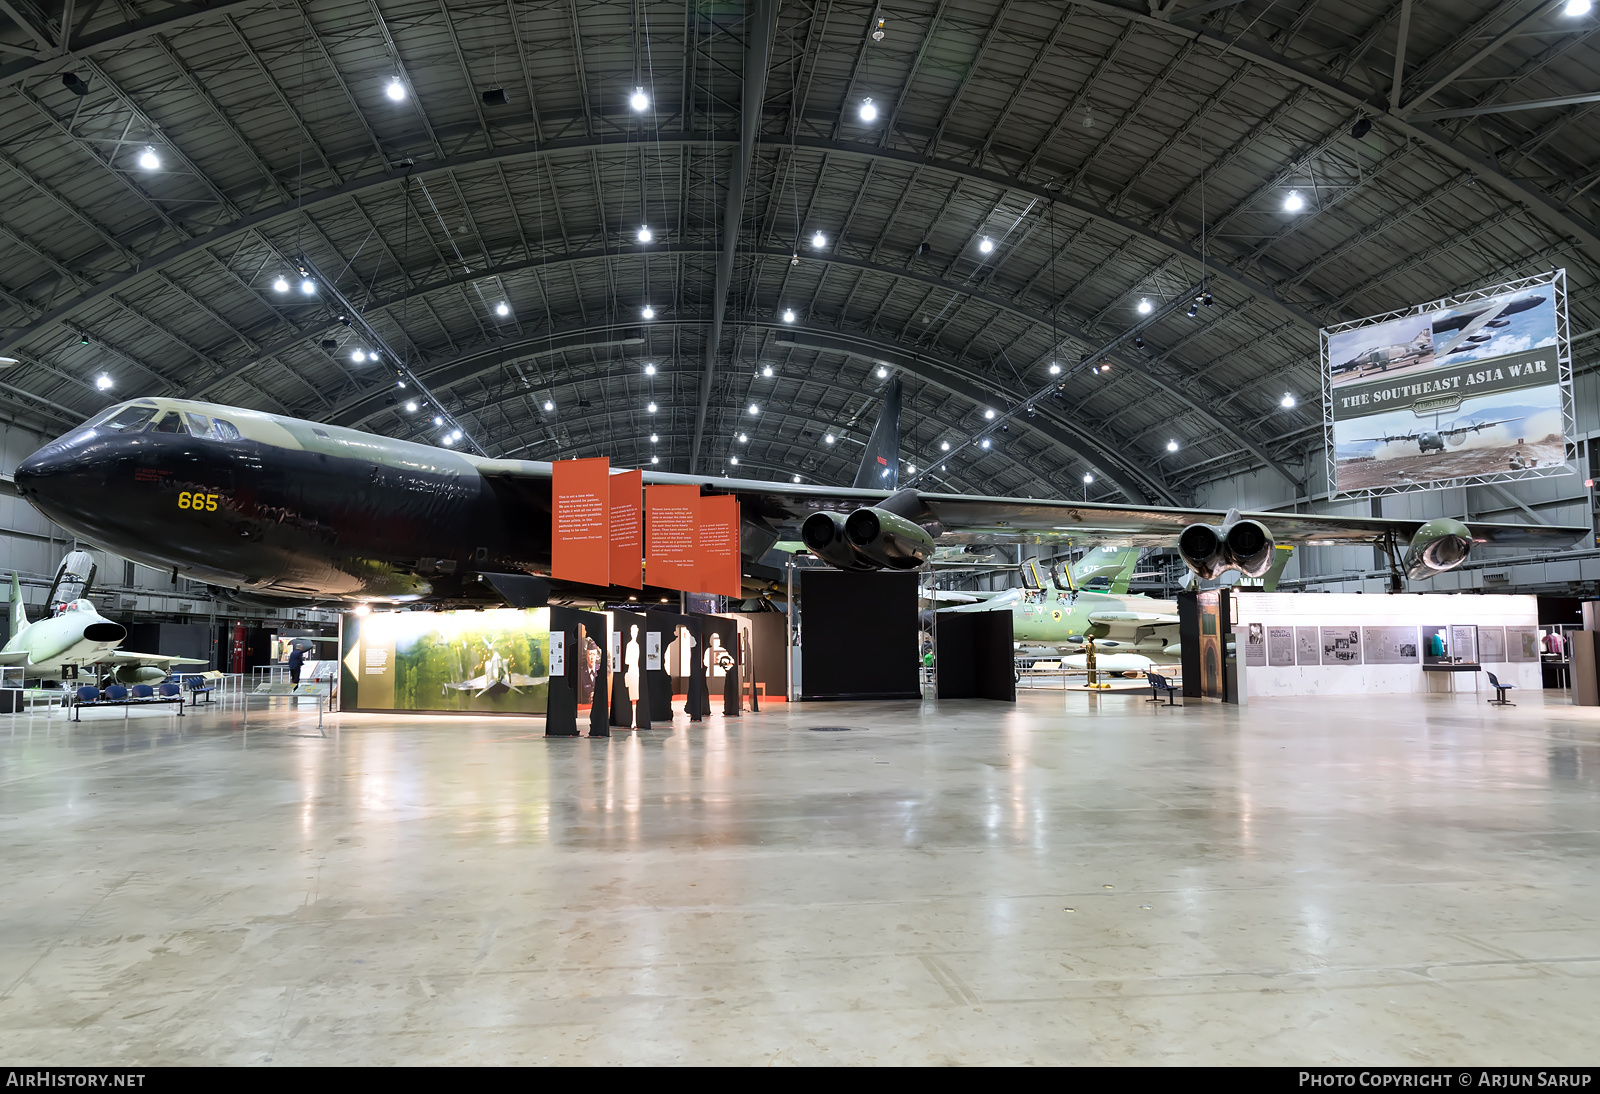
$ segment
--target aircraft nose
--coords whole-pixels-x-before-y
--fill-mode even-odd
[[[26,458],[15,469],[13,477],[19,491],[26,496],[48,485],[51,480],[57,479],[70,468],[71,458],[61,443],[55,442],[42,448]]]
[[[107,621],[90,624],[84,629],[84,638],[89,641],[98,642],[121,642],[126,636],[126,631],[124,627],[116,623]]]

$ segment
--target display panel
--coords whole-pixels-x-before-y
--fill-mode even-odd
[[[646,552],[645,577],[648,583],[658,587],[693,592],[699,591],[697,531],[700,501],[699,487],[682,485],[651,485],[645,488],[645,544]]]
[[[477,611],[421,612],[390,612],[344,616],[341,703],[346,710],[472,712],[510,714],[545,714],[547,707],[551,659],[549,608],[513,609]]]
[[[605,458],[554,461],[552,468],[551,575],[556,579],[603,586],[610,584],[610,515],[612,503],[609,480],[609,461]]]
[[[1575,435],[1564,271],[1558,271],[1324,329],[1321,333],[1329,481],[1335,494],[1364,495],[1571,473]]]

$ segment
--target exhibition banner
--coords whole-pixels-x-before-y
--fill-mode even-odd
[[[440,711],[520,714],[545,714],[552,657],[548,608],[510,609],[476,611],[414,612],[374,612],[364,617],[351,613],[344,617],[342,631],[341,706],[348,710],[399,711]]]
[[[737,497],[730,495],[717,495],[699,498],[699,518],[697,530],[697,543],[699,559],[699,592],[715,594],[737,598],[741,596],[740,511]]]
[[[1574,433],[1565,272],[1558,271],[1436,301],[1403,311],[1345,323],[1322,331],[1329,484],[1335,493],[1365,495],[1569,473]]]
[[[645,575],[650,585],[689,592],[699,592],[697,527],[701,502],[698,485],[650,485],[645,488]]]
[[[642,540],[643,498],[642,470],[611,474],[609,481],[610,515],[610,579],[613,584],[638,589],[642,587],[643,544]]]
[[[611,496],[609,482],[609,461],[605,458],[593,458],[552,462],[551,571],[553,579],[603,586],[610,585],[610,524]]]

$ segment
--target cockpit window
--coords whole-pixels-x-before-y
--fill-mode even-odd
[[[215,436],[211,419],[202,415],[191,413],[186,413],[190,433],[195,436],[210,439]]]
[[[157,421],[152,431],[157,433],[180,434],[186,434],[188,431],[184,423],[182,414],[175,410],[164,415],[161,419]]]
[[[123,433],[131,433],[139,431],[150,421],[157,411],[154,406],[128,406],[105,421],[91,422],[91,425],[108,432]]]
[[[213,419],[215,430],[215,437],[220,440],[230,441],[242,439],[239,431],[231,422],[220,419]]]

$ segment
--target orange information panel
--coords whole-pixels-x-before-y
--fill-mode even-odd
[[[645,535],[645,577],[650,585],[690,592],[701,591],[698,576],[698,551],[696,531],[700,504],[699,487],[694,485],[651,485],[645,488],[646,514]]]
[[[700,585],[697,591],[733,597],[741,596],[740,511],[737,497],[729,495],[701,497],[697,538],[699,553],[699,571]]]
[[[633,588],[642,588],[642,522],[643,494],[642,471],[636,470],[612,475],[609,480],[610,502],[610,575],[612,584]]]
[[[609,518],[610,514],[609,463],[607,457],[553,462],[552,467],[552,575],[554,579],[604,586],[610,585]]]

